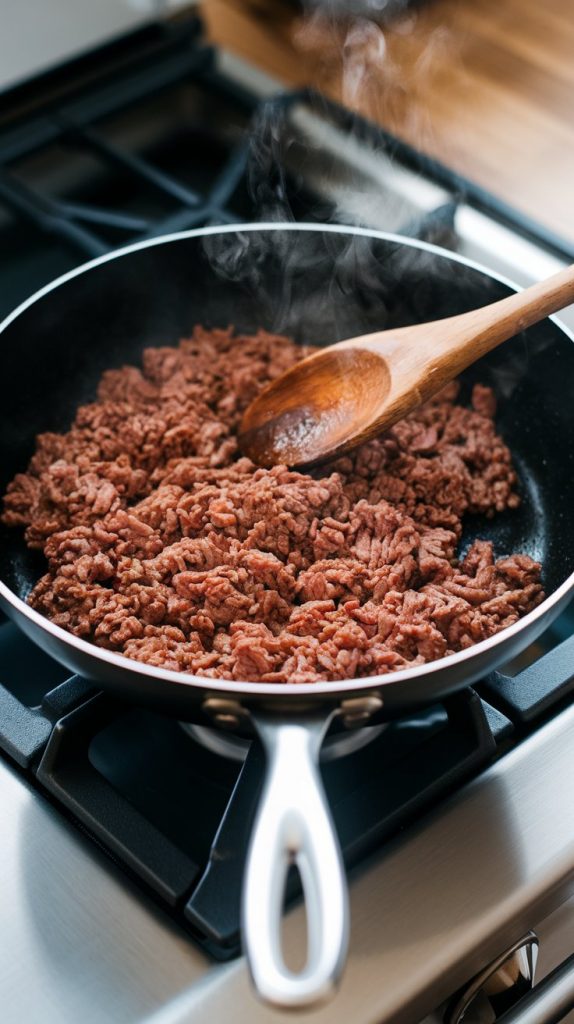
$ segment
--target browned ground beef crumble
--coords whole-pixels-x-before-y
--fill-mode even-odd
[[[276,682],[308,682],[364,676],[420,664],[466,648],[508,626],[543,600],[539,565],[526,555],[513,554],[495,561],[491,543],[477,540],[461,562],[456,555],[465,513],[493,513],[519,505],[510,453],[494,428],[495,399],[490,389],[476,385],[470,410],[455,404],[458,388],[454,384],[381,437],[312,476],[279,466],[263,471],[238,454],[235,435],[242,412],[260,388],[300,358],[303,351],[287,339],[260,331],[256,336],[234,336],[232,330],[197,330],[177,347],[146,349],[142,369],[126,367],[104,373],[95,403],[81,407],[68,434],[42,434],[27,471],[9,484],[3,522],[25,528],[28,545],[44,550],[50,568],[31,593],[30,604],[65,629],[96,644],[150,664],[211,677]]]

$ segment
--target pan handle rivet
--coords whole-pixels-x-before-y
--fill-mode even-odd
[[[231,699],[215,698],[207,698],[203,703],[203,709],[206,714],[215,721],[218,726],[229,729],[238,729],[249,717],[249,711],[238,702]]]
[[[380,710],[383,706],[383,701],[381,697],[371,695],[354,698],[349,698],[341,702],[340,707],[340,714],[344,725],[348,728],[360,727],[366,724],[374,714]]]

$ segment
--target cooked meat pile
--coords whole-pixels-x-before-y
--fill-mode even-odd
[[[454,384],[381,437],[320,472],[305,475],[280,466],[263,471],[239,455],[235,437],[241,414],[260,388],[300,358],[303,351],[287,339],[261,331],[255,336],[234,336],[232,331],[198,329],[178,346],[145,350],[142,369],[126,367],[104,373],[95,403],[81,407],[68,434],[41,434],[27,472],[14,478],[5,497],[4,523],[25,527],[28,545],[44,550],[49,570],[30,593],[30,604],[65,629],[96,644],[150,664],[210,677],[292,683],[366,676],[427,662],[467,647],[508,626],[541,601],[540,566],[525,554],[510,554],[495,561],[491,543],[477,541],[461,562],[456,556],[464,514],[492,514],[519,505],[510,453],[494,428],[495,399],[489,388],[474,387],[471,410],[456,404],[457,388]]]

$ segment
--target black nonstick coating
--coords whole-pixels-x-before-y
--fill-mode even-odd
[[[480,270],[454,260],[439,250],[388,237],[301,229],[237,231],[178,238],[126,253],[79,274],[35,301],[1,332],[2,372],[0,379],[0,490],[27,465],[38,432],[65,430],[79,404],[93,398],[103,369],[139,362],[143,347],[174,343],[198,324],[210,327],[233,325],[247,332],[262,327],[294,336],[297,340],[321,345],[389,326],[421,322],[466,311],[509,294],[510,289]],[[498,398],[497,426],[512,451],[520,477],[521,507],[491,519],[468,517],[463,542],[466,547],[476,536],[494,540],[497,555],[523,551],[542,562],[545,591],[549,596],[574,570],[574,415],[574,343],[553,321],[546,320],[483,358],[463,374],[463,398],[475,381],[492,386]],[[26,550],[20,531],[0,528],[0,578],[15,593],[24,599],[43,569],[43,558]]]

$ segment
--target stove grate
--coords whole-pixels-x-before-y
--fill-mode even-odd
[[[121,245],[203,225],[235,223],[266,216],[257,201],[241,211],[234,200],[237,189],[245,183],[250,155],[250,139],[255,138],[277,156],[289,146],[289,113],[301,106],[377,152],[384,152],[399,163],[447,190],[450,200],[417,220],[407,219],[401,233],[455,248],[454,215],[462,199],[568,258],[574,258],[574,250],[563,240],[550,235],[539,225],[533,225],[492,196],[376,126],[307,88],[260,99],[218,70],[216,52],[202,40],[200,19],[193,18],[155,28],[158,36],[150,50],[140,44],[129,57],[111,64],[111,68],[64,98],[52,89],[47,75],[45,104],[3,124],[0,110],[0,203],[47,235],[59,237],[77,253],[94,257]],[[191,83],[210,92],[226,96],[245,115],[244,133],[224,154],[206,189],[190,188],[181,173],[173,174],[158,166],[151,156],[133,152],[107,139],[100,129],[102,122],[119,112],[150,102],[161,92],[182,83]],[[48,191],[28,184],[18,168],[21,161],[56,144],[69,151],[91,154],[107,172],[124,175],[139,186],[147,186],[168,205],[167,211],[149,216],[137,216],[101,204],[51,196]],[[321,208],[320,202],[300,203],[301,182],[296,182],[291,196],[283,196],[286,218],[314,220],[331,219],[336,211]],[[202,161],[196,152],[192,159]]]
[[[183,80],[193,80],[213,86],[217,76],[214,70],[214,50],[198,41],[200,27],[196,18],[190,25],[164,27],[162,46],[153,63],[140,67],[141,57],[138,53],[135,67],[127,71],[123,68],[120,80],[115,74],[85,94],[54,106],[50,104],[46,110],[0,132],[0,200],[43,232],[61,237],[84,255],[99,256],[115,247],[99,229],[111,228],[119,234],[119,244],[126,244],[162,234],[212,223],[235,223],[238,218],[230,209],[229,202],[245,170],[248,146],[243,139],[224,161],[211,187],[203,194],[191,189],[181,180],[165,172],[152,161],[108,141],[97,129],[98,122]],[[167,216],[148,219],[134,217],[91,204],[60,200],[31,187],[18,175],[17,161],[53,144],[90,152],[108,170],[127,174],[162,194],[174,207]],[[241,103],[240,90],[234,99]]]
[[[248,842],[263,779],[263,753],[258,743],[252,743],[242,767],[228,761],[197,745],[174,721],[99,693],[64,715],[55,726],[37,770],[37,782],[118,861],[216,958],[225,958],[238,952],[241,888]],[[434,803],[489,763],[496,754],[496,741],[482,700],[470,689],[430,708],[392,723],[366,747],[347,756],[324,763],[321,770],[347,867],[352,867]],[[495,712],[499,729],[507,734],[511,724]],[[299,891],[293,886],[287,894],[293,899]]]

